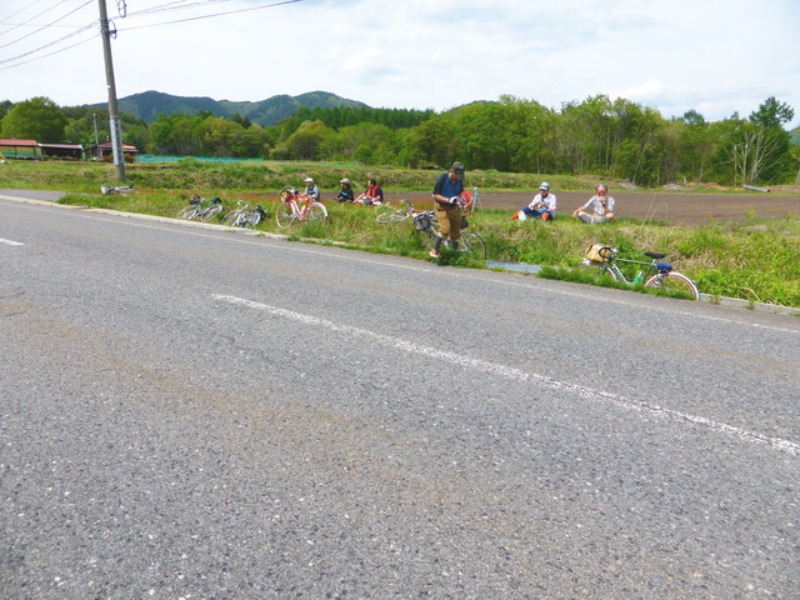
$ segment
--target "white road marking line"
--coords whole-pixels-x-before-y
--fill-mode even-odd
[[[575,394],[584,399],[609,402],[628,410],[634,410],[679,422],[686,422],[748,441],[761,444],[795,455],[800,455],[800,444],[785,439],[768,437],[762,434],[703,417],[669,409],[643,401],[638,401],[624,396],[550,378],[539,374],[526,372],[519,369],[436,349],[371,331],[334,322],[289,310],[229,295],[214,294],[213,298],[218,301],[266,312],[272,315],[314,326],[321,326],[333,331],[368,339],[407,352],[424,356],[512,380],[523,382],[529,381],[546,388]]]
[[[0,238],[0,243],[5,244],[11,246],[23,246],[24,244],[22,243]]]

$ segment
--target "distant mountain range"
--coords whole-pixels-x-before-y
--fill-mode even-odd
[[[230,118],[237,114],[248,119],[252,122],[264,126],[272,126],[284,119],[293,116],[300,107],[312,108],[319,107],[333,108],[339,107],[370,108],[366,104],[321,91],[310,92],[296,96],[278,95],[258,102],[217,100],[207,97],[181,97],[155,91],[149,91],[118,99],[119,110],[129,113],[144,120],[149,124],[157,120],[159,114],[171,115],[176,113],[193,114],[202,111],[208,111],[217,116]],[[100,108],[107,104],[98,104]]]

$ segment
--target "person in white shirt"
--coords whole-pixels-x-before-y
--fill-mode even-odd
[[[593,224],[600,223],[605,223],[614,219],[615,199],[608,195],[607,186],[601,184],[596,187],[596,192],[587,203],[582,206],[577,208],[573,213],[573,217],[578,218],[584,222]]]
[[[319,188],[311,177],[307,177],[304,181],[305,185],[306,185],[305,189],[304,194],[311,197],[315,201],[320,201],[320,192]]]
[[[550,192],[550,185],[546,182],[542,182],[539,187],[539,192],[533,199],[530,204],[512,216],[511,221],[516,219],[525,220],[529,218],[540,219],[546,222],[554,218],[557,205],[557,200],[556,195]]]

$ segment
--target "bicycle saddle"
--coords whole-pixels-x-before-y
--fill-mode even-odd
[[[645,256],[655,259],[661,259],[666,257],[667,255],[662,253],[646,252],[644,252]]]

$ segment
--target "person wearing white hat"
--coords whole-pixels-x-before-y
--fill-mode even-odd
[[[539,191],[530,204],[512,216],[511,220],[519,219],[524,221],[528,218],[540,219],[546,222],[554,218],[557,205],[557,200],[556,195],[550,192],[550,185],[546,182],[542,182],[539,187]]]
[[[310,197],[315,201],[319,201],[321,200],[319,187],[315,183],[312,177],[307,177],[304,181],[305,185],[306,185],[305,189],[304,194]]]

